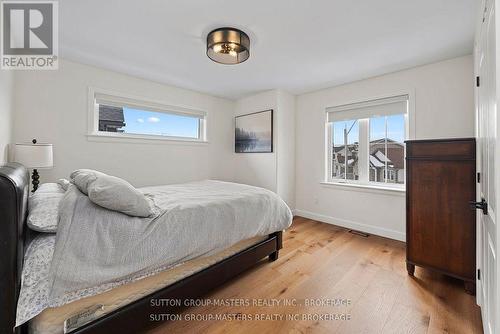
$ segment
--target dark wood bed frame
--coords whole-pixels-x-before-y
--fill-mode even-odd
[[[182,301],[201,297],[213,289],[253,266],[265,257],[269,257],[269,261],[275,261],[278,257],[279,251],[282,247],[282,231],[271,234],[266,239],[190,276],[103,316],[71,332],[80,334],[85,333],[140,333],[163,322],[150,321],[150,315],[159,312],[163,314],[175,314],[181,312],[184,307],[174,306],[163,306],[159,309],[151,306],[151,299],[173,299]],[[29,174],[25,167],[16,163],[10,163],[0,167],[0,304],[2,308],[0,315],[0,333],[29,333],[27,324],[13,330],[14,324],[22,270],[25,247],[36,232],[30,231],[26,226]]]

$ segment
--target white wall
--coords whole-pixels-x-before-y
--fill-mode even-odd
[[[261,187],[277,192],[277,173],[276,150],[277,146],[276,133],[274,133],[273,148],[273,153],[234,153],[234,178],[235,182],[247,184]],[[276,132],[277,120],[277,110],[278,104],[277,91],[267,91],[238,100],[235,107],[234,116],[242,115],[266,110],[273,109],[273,121],[274,127],[273,132]]]
[[[399,94],[404,90],[414,94],[415,113],[413,126],[415,139],[447,138],[456,137],[474,137],[473,64],[472,55],[458,58],[377,77],[302,95],[297,97],[296,130],[296,214],[372,233],[403,240],[405,236],[405,200],[404,193],[361,189],[330,185],[322,185],[325,173],[325,107],[360,101],[384,95]]]
[[[8,152],[9,144],[12,140],[12,119],[14,107],[13,91],[14,87],[14,72],[12,71],[1,70],[0,73],[0,165],[8,160]]]
[[[52,181],[62,177],[67,177],[72,170],[79,168],[93,168],[124,178],[137,186],[165,184],[210,178],[229,180],[233,180],[233,118],[234,102],[187,90],[164,85],[93,67],[67,61],[61,61],[59,71],[21,71],[15,81],[16,111],[14,118],[14,138],[16,142],[25,142],[35,138],[42,142],[54,143],[54,169],[40,171],[41,182]],[[161,141],[146,143],[94,142],[87,139],[88,93],[89,86],[121,92],[172,105],[184,106],[207,111],[209,119],[208,126],[208,144],[192,143],[172,143]]]
[[[289,206],[293,208],[295,200],[295,97],[283,91],[277,90],[271,90],[241,99],[236,102],[235,116],[266,110],[273,109],[273,153],[234,153],[234,181],[237,182],[266,188],[279,194]]]

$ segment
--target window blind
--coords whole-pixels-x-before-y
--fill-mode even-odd
[[[152,111],[191,117],[202,119],[205,118],[207,113],[203,111],[195,110],[182,107],[164,105],[151,102],[136,100],[124,97],[117,96],[99,93],[95,93],[95,103],[100,104],[117,107],[123,107],[133,109]]]
[[[384,116],[400,114],[405,114],[408,110],[408,95],[403,95],[387,98],[379,99],[363,102],[332,107],[326,108],[327,116],[327,123],[338,121],[359,119],[368,118],[376,116]]]

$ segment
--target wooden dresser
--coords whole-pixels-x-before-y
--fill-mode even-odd
[[[406,194],[406,214],[407,270],[413,277],[416,265],[464,280],[466,292],[475,293],[476,251],[476,211],[471,208],[471,202],[475,201],[476,195],[476,148],[475,139],[471,138],[464,139],[432,140],[415,140],[406,142],[407,155]]]

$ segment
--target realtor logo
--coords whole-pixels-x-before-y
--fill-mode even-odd
[[[31,69],[52,70],[58,68],[58,1],[1,1],[1,16],[2,20],[1,29],[1,69]]]

